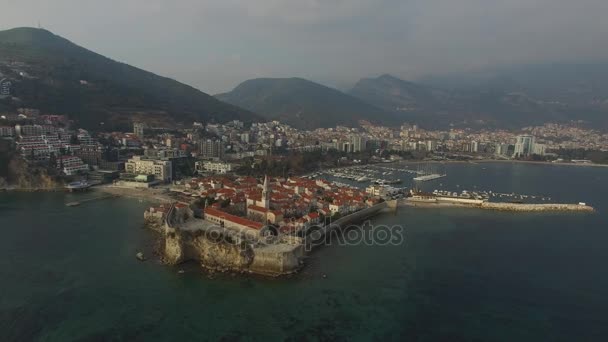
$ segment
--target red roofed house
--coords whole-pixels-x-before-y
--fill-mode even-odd
[[[275,211],[261,207],[257,206],[247,206],[247,213],[248,217],[250,217],[274,224],[283,221],[283,213],[280,211]]]
[[[222,227],[230,228],[240,230],[260,230],[264,225],[261,223],[252,221],[248,219],[236,216],[211,207],[204,208],[204,216],[205,220],[215,223]]]

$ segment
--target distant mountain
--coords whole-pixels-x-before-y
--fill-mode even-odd
[[[257,113],[270,120],[279,120],[295,127],[309,129],[321,127],[334,127],[338,125],[356,126],[359,120],[365,120],[378,123],[393,124],[397,122],[394,117],[383,110],[337,90],[300,78],[260,78],[243,82],[230,92],[216,95],[218,99]]]
[[[402,80],[389,75],[365,79],[358,82],[349,93],[373,105],[395,113],[402,120],[421,124],[430,128],[444,128],[456,126],[475,127],[516,128],[548,122],[563,122],[581,120],[595,127],[608,128],[608,77],[594,75],[602,68],[588,66],[584,67],[578,66],[581,72],[577,74],[572,68],[545,67],[531,67],[484,74],[467,74],[425,79],[416,83]],[[603,72],[598,74],[608,76],[608,67]]]
[[[375,78],[365,78],[360,80],[349,92],[350,95],[357,97],[371,104],[383,109],[393,111],[410,111],[427,108],[434,108],[446,103],[449,99],[450,94],[430,87],[399,79],[390,75],[386,74]]]
[[[107,58],[76,45],[43,29],[23,28],[0,31],[0,74],[11,79],[13,84],[13,96],[19,98],[20,102],[1,100],[4,106],[16,107],[21,106],[38,108],[46,112],[67,114],[82,126],[90,128],[123,128],[129,126],[132,119],[147,120],[154,124],[162,124],[179,122],[208,121],[223,122],[236,119],[249,121],[262,119],[253,113],[223,102],[190,86],[178,82]],[[100,126],[100,122],[104,122],[105,126]]]
[[[592,105],[599,99],[608,99],[608,62],[590,62],[586,63],[547,63],[509,66],[474,72],[460,73],[426,78],[419,81],[428,86],[438,86],[454,90],[463,91],[479,90],[485,88],[499,89],[505,92],[524,92],[535,98],[546,102],[557,101],[572,105]]]

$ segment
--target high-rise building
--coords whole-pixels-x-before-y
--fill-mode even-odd
[[[534,153],[535,137],[531,135],[519,135],[515,144],[514,157],[521,157],[528,156]]]
[[[358,152],[362,151],[366,149],[366,142],[365,138],[360,135],[352,135],[351,138],[352,152]]]
[[[133,132],[137,137],[141,139],[144,138],[144,131],[145,125],[142,123],[138,122],[134,122],[133,125]]]
[[[11,81],[5,78],[4,78],[0,80],[0,96],[10,96],[11,94],[11,88],[12,84]]]
[[[545,155],[546,148],[545,144],[534,144],[532,152],[533,154],[541,156]]]
[[[495,155],[502,156],[507,156],[508,154],[509,146],[511,145],[507,144],[504,144],[499,143],[495,144]]]
[[[471,152],[477,153],[479,150],[479,143],[476,141],[471,141]]]
[[[224,155],[225,147],[223,142],[218,140],[212,140],[208,139],[210,140],[205,140],[200,142],[200,157],[205,158],[209,158],[222,159]]]

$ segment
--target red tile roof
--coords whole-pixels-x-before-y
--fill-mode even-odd
[[[250,205],[249,207],[248,205],[248,209],[254,210],[256,211],[263,212],[265,213],[269,211],[269,210],[263,207],[258,206],[254,205]]]
[[[261,223],[252,221],[245,218],[233,215],[214,208],[209,208],[209,207],[204,210],[205,215],[210,215],[218,218],[222,218],[224,221],[228,221],[251,228],[260,230],[264,225]]]

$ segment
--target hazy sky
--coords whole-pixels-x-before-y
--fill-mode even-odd
[[[229,90],[245,79],[257,77],[304,77],[333,86],[345,88],[360,78],[387,73],[410,79],[424,75],[477,69],[499,65],[544,61],[596,60],[608,58],[608,0],[282,0],[7,0],[0,0],[0,30],[21,26],[36,26],[39,20],[42,26],[80,45],[107,56],[189,84],[211,94]]]

